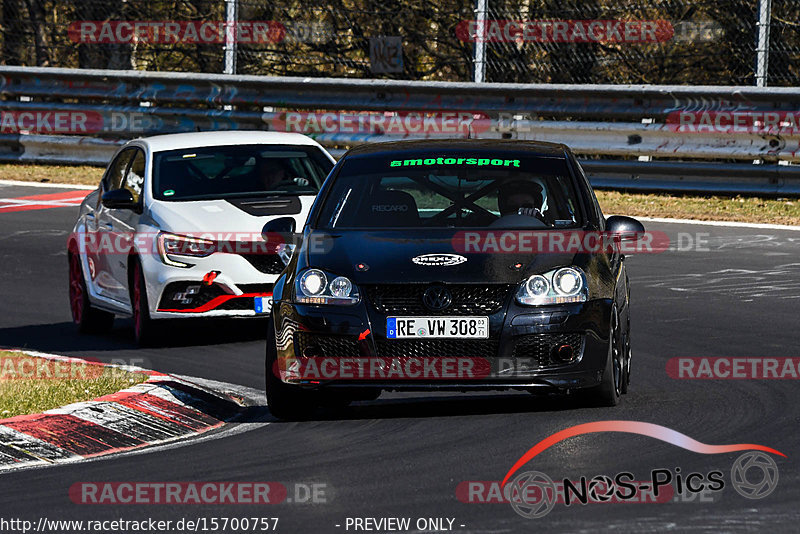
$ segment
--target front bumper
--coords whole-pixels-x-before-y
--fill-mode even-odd
[[[276,302],[273,315],[278,351],[278,364],[273,370],[284,382],[311,388],[365,387],[404,390],[457,389],[576,389],[592,387],[600,383],[609,353],[609,329],[612,304],[610,300],[595,300],[584,303],[555,306],[524,307],[511,303],[489,317],[489,339],[431,339],[396,340],[386,338],[386,317],[363,300],[353,307],[304,305],[285,302]],[[564,346],[569,347],[569,352],[558,352]]]
[[[239,254],[215,253],[205,258],[192,258],[192,267],[177,267],[164,264],[157,255],[144,255],[140,256],[145,275],[151,317],[155,319],[201,317],[252,317],[269,314],[270,309],[267,303],[271,300],[273,284],[278,277],[278,273],[264,273]],[[254,303],[255,297],[264,297],[265,307],[262,313],[256,313]],[[207,283],[210,273],[214,273],[212,282]]]

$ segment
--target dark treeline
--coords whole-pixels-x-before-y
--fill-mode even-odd
[[[755,77],[758,0],[489,0],[489,21],[596,20],[667,21],[674,33],[660,43],[489,42],[486,47],[486,82],[734,84],[753,85]],[[327,76],[465,81],[473,78],[473,42],[458,35],[459,24],[476,19],[474,1],[457,0],[279,0],[272,2],[240,0],[237,8],[239,21],[275,21],[281,29],[269,42],[240,42],[236,53],[237,73],[271,75]],[[196,21],[225,21],[225,0],[153,0],[149,1],[91,0],[2,0],[1,64],[14,65],[211,72],[223,72],[224,45],[213,42],[136,42],[104,43],[82,42],[77,29],[81,21]],[[772,0],[769,85],[797,85],[800,57],[800,0]],[[397,69],[375,69],[370,59],[371,37],[396,36],[402,40],[402,58],[396,57]]]

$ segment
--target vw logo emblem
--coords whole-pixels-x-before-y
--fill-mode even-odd
[[[432,286],[425,291],[423,295],[423,304],[429,309],[433,311],[442,311],[449,307],[452,303],[452,296],[449,290],[441,286]]]

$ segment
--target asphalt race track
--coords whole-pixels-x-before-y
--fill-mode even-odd
[[[279,517],[278,532],[347,532],[347,517],[452,518],[454,531],[502,533],[539,530],[589,532],[612,527],[628,532],[697,531],[741,532],[751,530],[796,532],[800,513],[800,443],[797,430],[800,419],[800,382],[796,380],[675,380],[666,373],[667,360],[674,357],[797,357],[800,294],[800,231],[651,223],[646,228],[667,232],[676,242],[681,232],[684,246],[701,236],[700,249],[631,256],[628,263],[632,285],[634,366],[631,390],[617,408],[589,408],[571,399],[537,398],[521,393],[460,394],[386,393],[373,403],[356,403],[345,411],[324,413],[313,422],[285,423],[274,421],[266,407],[253,409],[251,421],[264,423],[246,433],[176,448],[73,465],[0,474],[0,504],[4,517],[90,520],[219,517]],[[64,207],[0,214],[0,346],[28,348],[68,355],[133,362],[155,370],[217,380],[259,389],[263,387],[264,321],[177,325],[162,347],[144,350],[134,347],[130,320],[118,320],[111,335],[78,336],[69,319],[65,243],[77,208]],[[731,466],[741,453],[699,454],[651,437],[621,433],[597,433],[570,438],[541,453],[521,471],[540,471],[557,480],[632,472],[637,480],[647,480],[654,469],[706,474],[715,470],[723,471],[726,487],[710,496],[678,497],[664,503],[620,503],[558,504],[545,518],[524,519],[505,503],[462,503],[455,495],[461,481],[498,481],[530,447],[554,433],[574,425],[604,420],[642,421],[666,426],[705,444],[753,443],[775,448],[787,457],[773,456],[781,474],[775,492],[760,500],[745,499],[729,486]],[[292,489],[295,484],[325,484],[325,502],[255,506],[77,505],[67,494],[73,483],[88,481],[277,481]],[[59,191],[0,185],[0,198],[11,198]]]

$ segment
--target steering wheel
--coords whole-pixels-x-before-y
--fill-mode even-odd
[[[293,188],[301,187],[300,188],[308,187],[312,184],[309,179],[301,177],[296,177],[288,179],[284,179],[270,187],[270,190],[290,190]]]

